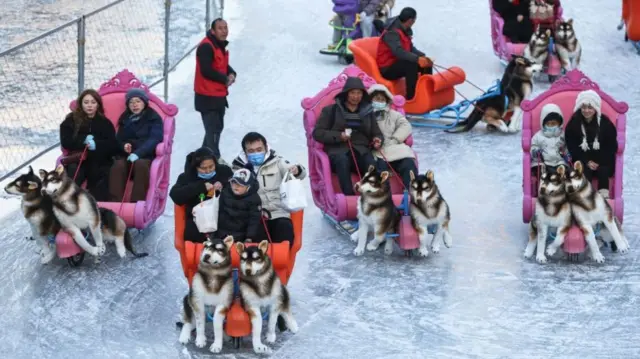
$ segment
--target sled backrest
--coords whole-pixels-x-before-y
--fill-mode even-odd
[[[329,85],[313,97],[303,99],[301,104],[304,111],[304,127],[307,138],[312,141],[312,133],[317,120],[323,108],[336,102],[334,97],[341,92],[348,77],[357,77],[361,78],[367,90],[370,86],[375,85],[375,81],[359,68],[354,65],[351,65],[346,68],[335,78],[330,81]],[[403,106],[405,101],[402,96],[394,96],[394,100],[391,108],[404,114]],[[412,137],[407,140],[407,144],[412,145]]]

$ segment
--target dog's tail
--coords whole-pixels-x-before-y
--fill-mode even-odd
[[[472,113],[464,120],[460,122],[454,127],[445,131],[449,133],[458,133],[467,132],[471,130],[477,123],[481,121],[483,117],[483,113],[481,111],[478,107],[474,107]]]
[[[132,237],[128,230],[125,230],[124,235],[124,244],[126,249],[130,252],[137,258],[145,257],[149,254],[145,252],[137,253],[134,249],[132,243]]]

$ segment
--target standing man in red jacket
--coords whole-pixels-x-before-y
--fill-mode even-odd
[[[202,147],[209,147],[213,152],[216,159],[220,159],[219,141],[224,125],[224,116],[228,103],[227,99],[228,89],[235,81],[236,73],[229,64],[229,53],[226,49],[228,32],[227,22],[221,18],[217,18],[212,22],[210,31],[207,32],[205,37],[198,46],[196,54],[196,67],[194,83],[195,99],[195,108],[201,115],[205,131]]]
[[[376,57],[376,61],[382,77],[388,80],[396,80],[404,77],[406,84],[406,94],[405,98],[410,101],[415,95],[415,89],[419,74],[432,74],[432,61],[422,52],[413,46],[412,39],[413,33],[411,29],[417,18],[417,14],[416,10],[410,7],[404,7],[396,19],[390,19],[390,23],[380,36]]]

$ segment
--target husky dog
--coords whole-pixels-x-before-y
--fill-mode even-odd
[[[276,328],[278,317],[281,316],[291,332],[296,333],[298,329],[297,323],[292,315],[290,305],[290,297],[286,286],[282,284],[272,265],[271,261],[267,254],[269,243],[265,239],[256,246],[246,246],[240,242],[236,243],[236,249],[240,256],[240,267],[241,275],[239,281],[239,288],[243,306],[251,318],[253,350],[257,353],[271,353],[271,349],[262,343],[261,339],[262,325],[261,307],[269,307],[269,316],[266,339],[267,343],[274,343],[276,339]]]
[[[187,344],[195,323],[196,335],[195,345],[202,349],[206,344],[205,328],[206,318],[205,306],[215,306],[215,311],[213,323],[214,331],[214,341],[210,348],[211,352],[218,353],[222,350],[223,338],[223,322],[233,300],[234,287],[232,275],[232,266],[230,250],[233,245],[233,236],[227,236],[224,240],[218,239],[205,241],[197,273],[194,275],[189,293],[183,299],[183,324],[179,339],[180,343]]]
[[[539,25],[536,30],[533,34],[528,44],[525,48],[524,53],[524,57],[532,62],[537,64],[544,65],[549,55],[549,47],[550,39],[552,34],[550,29],[543,30]]]
[[[540,170],[540,180],[535,207],[535,213],[530,223],[529,232],[529,240],[524,253],[525,258],[530,259],[537,248],[536,259],[538,263],[546,263],[547,259],[545,255],[545,246],[549,228],[552,227],[557,228],[557,232],[554,242],[548,246],[555,248],[548,253],[551,257],[555,252],[563,243],[564,239],[572,225],[572,220],[571,209],[565,188],[566,171],[564,166],[559,166],[555,172],[547,172],[546,167],[542,164]]]
[[[560,22],[556,25],[556,29],[554,38],[556,50],[563,67],[566,71],[579,68],[582,50],[581,46],[576,37],[573,25],[573,19],[568,19],[570,20]]]
[[[433,171],[429,170],[425,175],[417,175],[410,171],[410,214],[413,227],[419,235],[420,246],[419,251],[420,256],[427,257],[429,253],[427,246],[427,227],[431,225],[437,225],[437,229],[431,241],[431,249],[433,253],[439,253],[441,238],[448,249],[452,246],[452,238],[449,232],[450,214],[449,206],[442,196],[435,182]]]
[[[592,227],[602,222],[610,234],[620,253],[626,253],[629,249],[629,244],[626,238],[623,234],[621,226],[614,214],[610,205],[599,192],[595,191],[591,184],[586,178],[583,173],[583,164],[577,160],[565,181],[565,185],[574,219],[583,232],[587,243],[590,249],[592,258],[598,263],[604,263],[605,258],[601,253]],[[550,245],[547,249],[547,254],[552,255],[558,247]]]
[[[357,256],[363,255],[369,231],[374,231],[374,239],[366,245],[366,249],[370,251],[375,251],[386,239],[385,246],[385,254],[390,255],[393,251],[393,238],[386,238],[386,233],[391,232],[396,233],[401,217],[399,212],[392,200],[392,195],[390,187],[387,181],[389,178],[389,171],[378,172],[375,167],[371,165],[358,183],[355,184],[356,190],[361,193],[358,203],[358,217],[359,229],[351,235],[352,240],[357,239],[357,245],[353,252]]]
[[[532,78],[534,73],[542,70],[542,64],[536,64],[521,56],[512,55],[512,59],[506,68],[499,85],[500,95],[490,97],[480,100],[476,103],[472,112],[465,120],[460,122],[455,128],[445,131],[450,133],[465,132],[470,131],[479,121],[484,121],[488,124],[487,128],[492,130],[497,128],[502,132],[516,132],[522,129],[522,115],[520,107],[521,102],[532,92],[533,86]],[[510,112],[514,113],[511,117],[513,121],[507,121],[504,116]]]
[[[104,240],[115,243],[116,249],[118,254],[121,258],[125,258],[127,250],[132,253],[134,257],[139,258],[148,256],[147,252],[137,253],[133,247],[131,235],[127,229],[126,222],[114,212],[112,210],[104,208],[99,208],[100,217],[102,226],[101,231]]]
[[[37,240],[41,248],[41,263],[46,264],[55,258],[56,254],[55,250],[49,244],[49,237],[55,236],[61,228],[61,226],[53,211],[53,203],[51,198],[42,194],[42,183],[39,177],[35,175],[31,166],[29,166],[29,172],[20,176],[10,183],[5,186],[5,191],[10,194],[18,195],[22,196],[21,207],[24,216],[30,224],[33,239]]]

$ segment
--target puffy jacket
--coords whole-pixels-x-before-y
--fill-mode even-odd
[[[585,124],[584,118],[578,109],[573,115],[565,129],[565,136],[568,150],[574,162],[580,160],[585,166],[588,161],[592,161],[603,167],[607,167],[613,170],[615,167],[615,157],[618,149],[617,134],[617,129],[606,115],[599,113],[600,119],[599,125],[595,120]],[[582,126],[583,122],[585,126],[586,137],[589,148],[586,152],[580,146],[583,140]],[[598,150],[593,149],[593,142],[597,136],[600,146]]]
[[[235,195],[230,186],[224,187],[220,196],[220,200],[217,237],[223,238],[229,235],[233,236],[235,241],[243,241],[248,238],[255,241],[260,240],[257,236],[262,225],[261,218],[261,200],[258,191],[259,187],[254,178],[253,184],[249,188],[248,192],[240,196]]]
[[[205,183],[213,184],[220,181],[225,187],[229,187],[229,180],[233,174],[231,170],[228,166],[221,164],[216,164],[216,174],[211,180],[205,180],[198,177],[196,166],[193,159],[197,157],[199,152],[195,151],[188,154],[185,161],[184,172],[178,176],[176,183],[172,187],[169,194],[174,203],[178,205],[184,205],[186,212],[186,221],[184,233],[184,240],[201,243],[205,241],[205,235],[200,233],[193,219],[192,211],[194,206],[201,202],[200,195],[206,195],[207,191]]]
[[[556,134],[548,134],[544,133],[543,129],[545,121],[552,114],[556,114],[555,119],[560,121],[560,126],[562,126],[562,113],[560,108],[554,104],[548,104],[543,107],[540,116],[540,130],[534,135],[532,139],[530,152],[532,157],[531,160],[531,166],[534,167],[540,165],[538,154],[539,151],[544,165],[555,167],[561,165],[566,165],[565,157],[567,150],[566,148],[564,132]]]
[[[129,143],[132,145],[132,153],[135,153],[140,158],[151,159],[155,159],[155,148],[163,139],[163,122],[161,116],[152,108],[148,107],[140,114],[140,118],[136,121],[132,121],[133,113],[128,109],[120,116],[118,131],[116,137],[118,141],[119,151],[121,155],[128,155],[123,151],[124,144]]]
[[[270,215],[270,219],[285,217],[289,217],[289,213],[282,208],[282,204],[280,196],[280,186],[284,177],[288,172],[291,167],[296,166],[280,156],[273,150],[267,149],[267,155],[263,164],[256,168],[248,162],[245,153],[241,152],[232,162],[232,167],[234,171],[240,168],[246,168],[252,171],[256,176],[259,186],[258,193],[262,203],[262,208],[268,211]],[[307,176],[306,169],[302,166],[297,164],[299,172],[296,178],[303,179]]]
[[[415,158],[415,154],[411,148],[403,142],[411,135],[412,127],[409,121],[400,113],[392,109],[387,109],[379,112],[375,112],[375,116],[378,125],[384,137],[383,145],[381,149],[386,159],[390,162],[406,158]],[[373,152],[377,157],[382,158],[382,154],[378,151]]]
[[[115,130],[113,125],[110,120],[100,113],[96,114],[94,118],[84,122],[80,127],[78,132],[74,137],[74,126],[73,113],[69,113],[60,126],[60,137],[61,147],[69,152],[83,151],[85,147],[84,141],[88,134],[94,135],[94,140],[97,148],[93,151],[87,150],[87,162],[91,162],[99,167],[104,166],[110,166],[112,162],[112,158],[117,152],[117,144]]]

